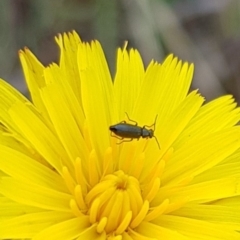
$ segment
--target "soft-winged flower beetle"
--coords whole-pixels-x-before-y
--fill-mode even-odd
[[[158,114],[156,116],[154,124],[150,125],[151,126],[145,125],[142,127],[138,126],[137,122],[133,120],[130,119],[127,113],[126,114],[127,118],[132,122],[136,124],[132,124],[125,122],[127,121],[123,121],[117,124],[113,125],[110,126],[109,129],[111,131],[111,136],[115,137],[121,140],[123,140],[119,143],[131,141],[134,139],[140,139],[140,137],[145,138],[155,138],[159,148],[160,150],[160,145],[156,137],[155,135],[154,137],[155,126]],[[124,140],[126,137],[129,140]],[[112,134],[113,132],[115,135]],[[153,129],[150,128],[154,127],[153,128]]]

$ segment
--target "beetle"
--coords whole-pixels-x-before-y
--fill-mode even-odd
[[[113,125],[110,126],[109,129],[111,131],[111,136],[112,136],[124,141],[122,141],[119,143],[131,141],[134,139],[140,139],[140,137],[145,138],[155,138],[159,148],[160,150],[160,145],[156,137],[155,135],[154,137],[155,126],[158,115],[157,114],[155,120],[154,124],[150,125],[151,126],[145,125],[142,127],[138,126],[137,122],[133,120],[130,119],[127,113],[126,114],[126,115],[129,121],[130,121],[136,124],[132,124],[128,123],[125,121],[123,121],[117,124]],[[130,140],[124,140],[124,139],[126,138]],[[153,127],[153,129],[147,129],[150,128]],[[113,132],[115,135],[112,134]]]

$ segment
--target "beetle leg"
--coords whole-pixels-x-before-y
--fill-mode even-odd
[[[155,128],[155,124],[151,124],[153,125],[145,125],[141,128],[146,129],[148,130],[153,128],[151,127],[154,127],[153,129],[155,129]]]
[[[138,125],[137,122],[129,118],[129,114],[128,116],[127,112],[125,112],[126,116],[127,116],[128,120],[134,123],[135,123],[136,127]]]
[[[153,127],[154,132],[155,131],[155,127],[158,115],[156,115],[154,123],[151,125],[145,125],[142,127],[146,129],[146,127],[149,129]]]
[[[111,136],[121,140],[125,139],[123,137],[119,137],[116,135],[112,133],[114,132],[111,132]]]
[[[128,140],[124,140],[121,139],[123,139],[125,138],[120,139],[122,140],[122,141],[117,143],[118,144],[120,144],[124,142],[129,142],[133,140],[133,138],[132,138]],[[121,138],[117,138],[119,139]]]
[[[152,129],[150,128],[154,125],[145,125],[141,128],[146,129]]]
[[[124,120],[119,123],[122,123],[126,124],[126,121]]]

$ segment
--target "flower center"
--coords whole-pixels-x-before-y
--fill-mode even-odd
[[[99,234],[103,233],[109,236],[121,236],[124,232],[136,228],[144,221],[151,221],[163,214],[171,212],[182,206],[184,202],[182,202],[177,199],[170,202],[168,189],[161,190],[161,177],[165,167],[165,163],[171,155],[172,150],[163,156],[156,164],[149,173],[142,178],[141,185],[138,179],[140,172],[128,172],[121,170],[114,172],[113,165],[110,164],[111,156],[111,151],[107,151],[106,156],[102,165],[104,166],[101,174],[101,167],[98,163],[97,156],[94,151],[89,156],[89,161],[82,162],[80,158],[77,158],[74,164],[74,169],[70,171],[68,167],[64,166],[62,172],[62,176],[69,190],[73,197],[70,201],[70,207],[75,216],[80,217],[87,216],[91,224],[96,226],[96,230]],[[144,161],[144,158],[140,158],[138,162]],[[83,171],[86,167],[88,170]],[[140,164],[140,170],[142,165]]]
[[[97,229],[99,233],[103,231],[107,233],[114,232],[116,235],[121,234],[129,227],[134,228],[138,226],[146,216],[148,212],[149,208],[149,202],[142,199],[141,191],[140,186],[136,178],[126,175],[121,170],[112,174],[105,176],[103,180],[99,183],[95,185],[87,195],[85,199],[89,211],[90,221],[93,224],[98,222],[98,227]]]

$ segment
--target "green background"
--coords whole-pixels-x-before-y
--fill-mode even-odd
[[[209,100],[218,96],[229,93],[234,95],[238,102],[240,101],[240,0],[124,0],[119,1],[111,0],[31,0],[0,0],[0,77],[8,81],[26,95],[28,95],[18,57],[18,50],[26,46],[32,50],[44,65],[58,61],[59,51],[54,41],[54,35],[75,29],[85,41],[96,39],[100,40],[104,49],[113,77],[115,69],[116,48],[123,45],[125,40],[129,41],[129,46],[136,48],[140,51],[146,65],[152,58],[161,62],[169,53],[173,53],[185,61],[194,62],[195,66],[195,74],[192,88],[197,88]]]

